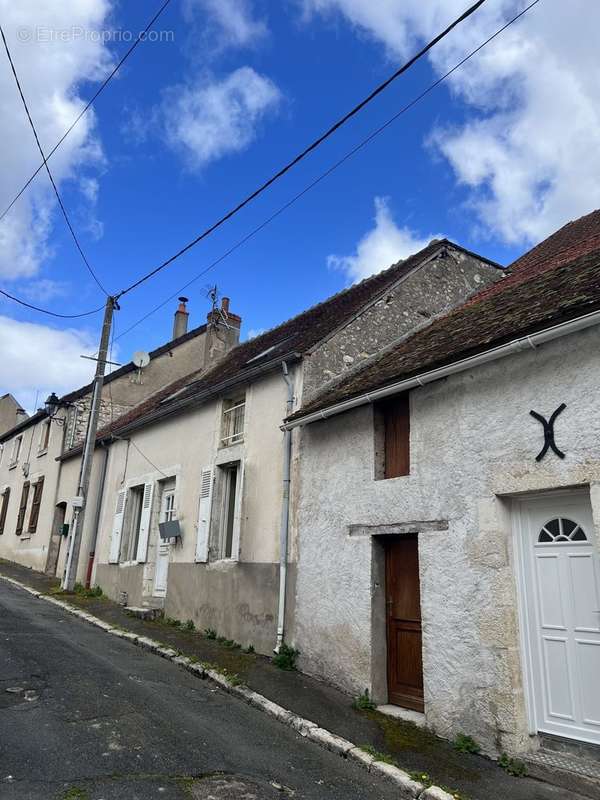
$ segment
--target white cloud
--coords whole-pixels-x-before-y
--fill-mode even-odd
[[[35,395],[39,392],[38,405],[42,405],[45,398],[52,391],[63,394],[89,382],[93,375],[94,363],[79,357],[96,349],[96,337],[88,332],[74,329],[57,330],[45,325],[17,321],[6,316],[0,315],[0,395],[10,391],[29,412],[35,410]]]
[[[196,23],[196,26],[202,25],[202,31],[201,35],[204,41],[212,43],[212,48],[220,50],[226,47],[239,47],[252,45],[266,36],[269,30],[264,20],[255,18],[252,3],[248,0],[186,0],[183,8],[184,16],[188,22]]]
[[[486,229],[510,243],[537,241],[568,220],[600,206],[600,183],[596,177],[600,172],[600,66],[594,32],[600,24],[600,4],[577,0],[570,3],[540,3],[457,72],[448,83],[454,95],[466,103],[472,113],[463,126],[436,129],[430,140],[449,161],[459,182],[470,189],[470,202]],[[303,0],[307,13],[342,14],[358,31],[385,45],[388,55],[397,62],[413,53],[424,40],[431,38],[464,10],[465,0],[378,0]],[[485,5],[431,51],[430,60],[437,74],[443,73],[526,5],[525,0],[499,0]]]
[[[110,0],[63,0],[59,3],[49,3],[39,0],[15,3],[10,0],[0,0],[0,15],[19,77],[43,146],[48,151],[60,138],[83,107],[85,100],[80,96],[79,85],[86,80],[94,81],[103,76],[109,67],[110,55],[105,45],[96,37],[68,37],[63,41],[52,32],[80,29],[87,31],[102,28],[111,8]],[[55,202],[46,174],[42,171],[0,224],[0,278],[13,279],[35,276],[43,260],[52,255],[48,240],[53,224],[62,224],[58,215],[54,216]],[[39,155],[4,52],[0,47],[0,117],[2,121],[2,147],[0,151],[0,211],[6,207],[39,164]],[[96,166],[102,159],[102,151],[95,133],[95,118],[93,111],[86,113],[50,161],[53,174],[59,186],[71,178],[84,166]]]
[[[349,256],[329,255],[327,261],[329,267],[342,270],[354,282],[387,268],[393,264],[419,251],[429,243],[434,236],[420,237],[406,227],[398,227],[392,217],[385,197],[375,197],[375,208],[374,227],[359,240],[355,253]]]
[[[163,116],[167,141],[172,147],[183,152],[191,167],[197,169],[227,154],[242,151],[255,139],[260,122],[269,114],[275,111],[281,102],[281,93],[272,81],[246,66],[236,70],[223,79],[195,85],[173,87],[167,91],[163,105]]]
[[[33,302],[38,304],[42,303],[46,304],[51,300],[68,294],[69,288],[67,283],[47,278],[37,278],[17,288],[19,295]]]

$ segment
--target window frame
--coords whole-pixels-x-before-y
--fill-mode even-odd
[[[13,441],[10,460],[9,465],[9,469],[13,469],[18,465],[23,443],[23,435],[17,435]]]
[[[123,528],[121,534],[121,539],[119,555],[119,564],[137,564],[137,554],[142,518],[142,514],[145,486],[144,482],[128,486],[125,500]],[[134,534],[135,527],[137,529]]]
[[[246,393],[229,398],[225,398],[222,403],[221,414],[221,423],[219,443],[219,448],[229,447],[243,443],[245,436],[246,408]]]
[[[51,435],[51,422],[50,418],[45,419],[40,426],[40,434],[38,442],[38,449],[37,453],[38,457],[46,454],[49,447]]]

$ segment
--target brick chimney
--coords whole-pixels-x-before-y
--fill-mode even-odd
[[[187,311],[186,304],[189,298],[183,297],[179,297],[179,305],[174,315],[173,333],[172,338],[176,339],[187,333],[189,313]]]

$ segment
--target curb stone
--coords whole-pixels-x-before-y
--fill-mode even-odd
[[[353,743],[282,707],[260,694],[243,686],[235,686],[221,673],[197,663],[157,641],[117,628],[90,614],[67,603],[37,591],[15,579],[0,574],[1,579],[27,592],[37,598],[54,605],[110,634],[129,641],[174,663],[201,678],[207,678],[226,691],[292,728],[298,733],[321,747],[350,760],[396,785],[401,791],[400,797],[422,800],[453,800],[452,796],[439,787],[433,786],[425,789],[424,785],[413,780],[406,772],[395,766],[378,760]]]

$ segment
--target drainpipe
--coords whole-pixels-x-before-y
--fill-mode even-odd
[[[85,584],[86,589],[90,588],[92,572],[94,563],[96,546],[100,522],[105,482],[107,470],[109,451],[108,447],[103,446],[103,457],[95,511],[88,561]]]
[[[276,652],[278,652],[284,640],[285,605],[286,595],[288,543],[291,467],[292,434],[291,430],[284,430],[284,448],[282,498],[282,507],[280,533],[280,560],[279,583],[279,594]],[[283,379],[287,386],[286,418],[292,413],[294,397],[294,387],[289,375],[287,363],[283,361],[282,366]]]

